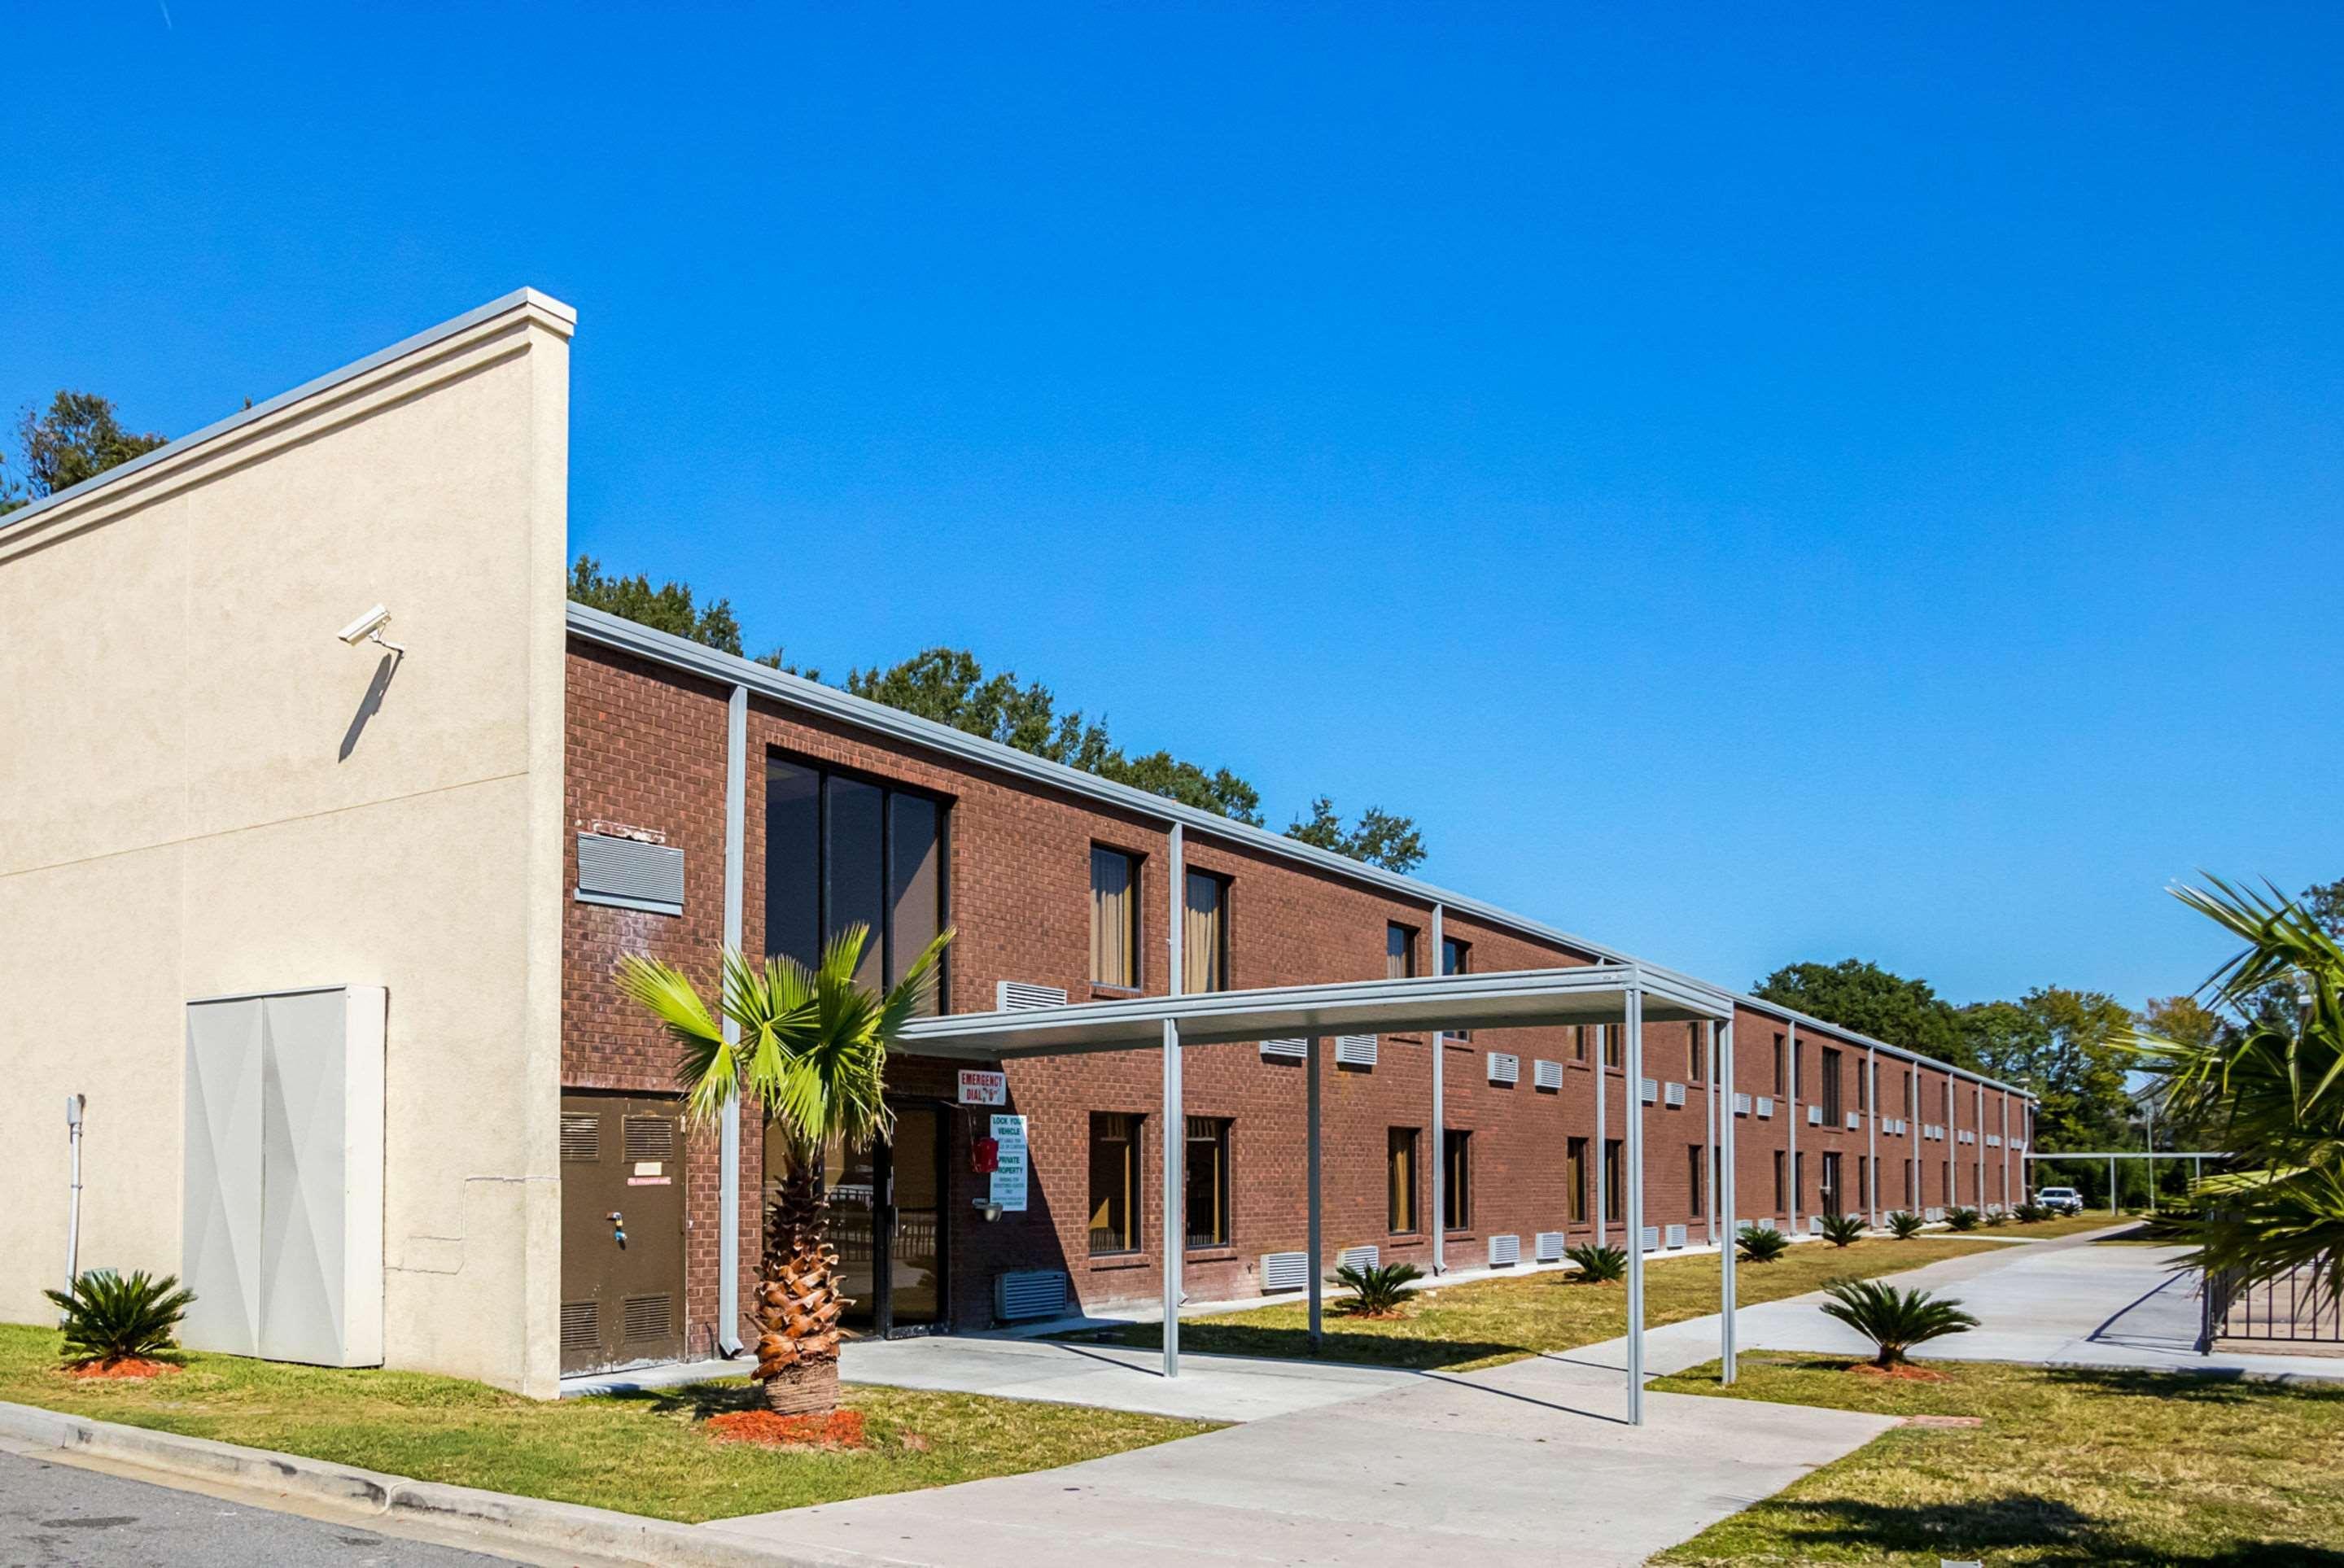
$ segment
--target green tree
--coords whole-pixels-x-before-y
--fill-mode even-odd
[[[2039,1150],[2103,1149],[2123,1141],[2131,1105],[2127,1091],[2127,1069],[2134,1063],[2123,1044],[2135,1022],[2129,1010],[2106,993],[2039,986],[2019,1000],[1973,1004],[1958,1013],[1965,1060],[1979,1071],[2028,1088],[2038,1096],[2036,1144]]]
[[[2300,895],[2299,902],[2305,913],[2329,937],[2344,939],[2344,878],[2325,883],[2313,884]]]
[[[629,578],[603,573],[596,558],[581,554],[573,564],[568,596],[570,599],[738,657],[742,652],[741,628],[727,598],[718,598],[700,607],[690,586],[672,579],[654,588],[645,574]]]
[[[1421,836],[1412,819],[1391,814],[1373,805],[1362,812],[1354,827],[1347,828],[1328,796],[1315,797],[1308,820],[1298,818],[1285,829],[1288,837],[1403,874],[1412,871],[1425,859]]]
[[[1850,958],[1834,966],[1806,961],[1780,968],[1755,987],[1754,994],[1904,1049],[1965,1066],[1973,1065],[1953,1008],[1938,997],[1925,980],[1903,978],[1871,962]]]
[[[727,1040],[722,1024],[682,970],[639,954],[622,960],[616,973],[621,990],[656,1018],[679,1051],[678,1078],[686,1090],[686,1113],[697,1126],[717,1126],[744,1097],[784,1145],[788,1169],[766,1218],[760,1278],[751,1312],[758,1332],[756,1376],[771,1408],[783,1413],[827,1412],[838,1403],[838,1322],[846,1302],[837,1288],[835,1252],[829,1243],[823,1161],[829,1149],[861,1150],[890,1130],[884,1080],[886,1059],[905,1023],[932,1004],[938,960],[954,931],[941,932],[884,996],[854,980],[870,931],[857,923],[832,939],[813,970],[786,955],[753,962],[735,950],[723,954],[722,1010],[738,1025],[739,1040]]]
[[[60,389],[44,412],[26,407],[15,429],[25,476],[21,481],[0,471],[0,515],[66,489],[166,444],[167,438],[157,433],[131,432],[122,425],[112,401],[98,395]]]

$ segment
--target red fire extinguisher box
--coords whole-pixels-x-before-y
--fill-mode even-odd
[[[999,1145],[997,1140],[987,1135],[972,1138],[970,1145],[970,1164],[973,1174],[988,1175],[997,1171],[999,1161]]]

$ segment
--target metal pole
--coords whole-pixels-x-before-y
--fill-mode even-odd
[[[1707,1219],[1708,1240],[1713,1246],[1718,1241],[1718,1154],[1720,1140],[1718,1091],[1718,1026],[1713,1020],[1702,1023],[1704,1038],[1704,1068],[1708,1081],[1707,1143],[1703,1177],[1707,1186],[1703,1211]]]
[[[1877,1126],[1879,1120],[1879,1085],[1876,1048],[1867,1048],[1865,1107],[1867,1137],[1865,1182],[1868,1200],[1867,1210],[1868,1223],[1876,1230],[1881,1223],[1879,1184],[1877,1173]]]
[[[1801,1054],[1796,1021],[1786,1020],[1788,1060],[1787,1110],[1788,1217],[1790,1232],[1794,1238],[1798,1233],[1799,1205],[1801,1197],[1801,1172],[1797,1150],[1799,1118],[1798,1094],[1801,1083],[1800,1061]]]
[[[1431,1272],[1437,1276],[1445,1271],[1446,1159],[1444,1089],[1445,1027],[1436,1027],[1430,1033],[1430,1180],[1431,1211],[1429,1226],[1432,1239]],[[1446,974],[1443,905],[1434,904],[1431,918],[1431,960],[1437,974]]]
[[[726,950],[739,951],[743,944],[743,911],[744,879],[747,688],[735,684],[728,700],[725,791],[722,941]],[[739,1286],[741,1240],[741,1122],[748,1108],[736,1104],[722,1121],[720,1135],[720,1179],[718,1348],[730,1357],[741,1352]],[[725,1040],[738,1043],[740,1025],[727,1010],[721,1024]],[[759,1192],[759,1212],[762,1219],[763,1192]]]
[[[1737,1212],[1736,1132],[1730,1095],[1734,1078],[1733,1024],[1730,1015],[1720,1030],[1723,1075],[1729,1097],[1723,1119],[1720,1211],[1723,1226],[1721,1251],[1721,1335],[1722,1382],[1734,1383],[1737,1374],[1737,1287],[1736,1283]]]
[[[1594,1122],[1594,1242],[1600,1248],[1607,1243],[1608,1191],[1606,1180],[1607,1161],[1606,1119],[1609,1081],[1610,1025],[1597,1025],[1592,1080],[1595,1087]]]
[[[1182,1265],[1185,1242],[1183,1171],[1185,1117],[1183,1109],[1181,1047],[1177,1021],[1167,1019],[1163,1022],[1163,1095],[1161,1228],[1163,1271],[1162,1374],[1168,1380],[1178,1376],[1178,1310],[1182,1296]]]
[[[1314,1352],[1322,1345],[1322,1220],[1320,1037],[1314,1033],[1306,1039],[1306,1073],[1307,1245],[1308,1267],[1308,1340]]]
[[[2148,1184],[2147,1211],[2153,1216],[2156,1211],[2156,1166],[2154,1157],[2154,1106],[2145,1106],[2146,1131],[2145,1147],[2150,1157],[2147,1163]]]
[[[2111,1156],[2108,1161],[2108,1175],[2110,1190],[2110,1214],[2112,1218],[2119,1217],[2119,1208],[2117,1191],[2117,1161]]]
[[[1921,1135],[1911,1133],[1909,1121],[1919,1119],[1919,1071],[1908,1066],[1908,1111],[1906,1139],[1910,1160],[1912,1199],[1910,1208],[1916,1215],[1925,1211],[1925,1191],[1922,1171]]]
[[[1975,1086],[1975,1101],[1973,1134],[1975,1166],[1975,1194],[1977,1206],[1982,1211],[1985,1207],[1984,1178],[1985,1171],[1983,1109],[1983,1083],[1980,1080]]]
[[[69,1197],[67,1248],[66,1293],[73,1293],[78,1276],[78,1218],[82,1188],[81,1160],[85,1097],[78,1093],[66,1096],[66,1111],[69,1142]]]
[[[1627,1163],[1624,1223],[1628,1247],[1628,1420],[1632,1425],[1643,1423],[1644,1314],[1644,1248],[1642,1242],[1644,1181],[1642,1121],[1641,1096],[1642,992],[1640,975],[1632,971],[1625,1000],[1625,1070],[1629,1090],[1625,1153]]]

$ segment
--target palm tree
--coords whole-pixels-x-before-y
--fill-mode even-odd
[[[788,1165],[776,1201],[768,1206],[758,1286],[750,1314],[757,1332],[755,1373],[770,1408],[783,1413],[829,1412],[838,1402],[839,1318],[848,1302],[838,1292],[821,1161],[826,1146],[859,1149],[885,1135],[893,1122],[883,1091],[885,1056],[904,1026],[932,999],[938,959],[955,932],[942,932],[884,996],[857,983],[855,975],[869,938],[868,927],[856,923],[833,936],[813,970],[790,956],[771,956],[760,964],[732,950],[722,955],[722,1010],[738,1027],[738,1040],[731,1040],[686,976],[671,966],[638,954],[622,960],[616,975],[621,990],[655,1016],[680,1050],[678,1078],[686,1090],[686,1119],[697,1127],[718,1124],[744,1095],[785,1144]]]
[[[1874,1364],[1886,1369],[1904,1363],[1911,1346],[1978,1327],[1978,1320],[1961,1309],[1960,1302],[1940,1298],[1920,1289],[1903,1291],[1874,1280],[1843,1280],[1828,1282],[1824,1289],[1834,1300],[1820,1309],[1876,1343]]]
[[[2203,1212],[2185,1224],[2196,1246],[2187,1263],[2253,1283],[2308,1264],[2318,1268],[2331,1291],[2344,1291],[2344,949],[2310,912],[2271,889],[2268,896],[2210,879],[2212,889],[2177,888],[2176,896],[2247,943],[2199,989],[2231,1015],[2228,1026],[2200,1044],[2139,1032],[2127,1040],[2160,1079],[2166,1117],[2183,1122],[2199,1117],[2234,1158],[2232,1170],[2206,1179],[2197,1191]]]

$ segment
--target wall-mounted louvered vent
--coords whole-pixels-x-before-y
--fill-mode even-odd
[[[1775,1102],[1772,1097],[1761,1096],[1754,1101],[1756,1117],[1763,1119],[1770,1119],[1773,1116]]]
[[[591,1352],[599,1346],[599,1307],[596,1302],[591,1300],[561,1303],[560,1316],[561,1349],[565,1352]]]
[[[1734,1115],[1746,1116],[1751,1114],[1753,1107],[1753,1097],[1747,1093],[1736,1092],[1733,1097],[1733,1108]]]
[[[1777,1231],[1779,1227],[1776,1221],[1771,1217],[1759,1217],[1747,1221],[1750,1228],[1770,1231]]]
[[[1488,1053],[1487,1070],[1488,1081],[1494,1084],[1513,1085],[1519,1082],[1520,1058],[1515,1054],[1491,1051]]]
[[[1989,1133],[1986,1138],[1986,1143],[1988,1147],[2000,1147],[2002,1142],[2000,1136],[1996,1134]]]
[[[1808,1227],[1811,1234],[1822,1234],[1824,1217],[1819,1215],[1810,1215]]]
[[[600,1156],[601,1118],[595,1115],[566,1115],[561,1119],[560,1158],[565,1162],[595,1161]]]
[[[1374,1034],[1337,1035],[1335,1059],[1339,1065],[1372,1069],[1377,1063],[1379,1037]]]
[[[1824,1109],[1820,1104],[1811,1103],[1806,1108],[1806,1120],[1809,1125],[1821,1126],[1824,1122]]]
[[[1344,1250],[1338,1254],[1338,1264],[1364,1271],[1379,1267],[1379,1247],[1370,1244],[1365,1244]]]
[[[1687,1085],[1671,1081],[1663,1085],[1663,1103],[1672,1107],[1682,1107],[1687,1103],[1688,1096]]]
[[[1564,1070],[1562,1062],[1541,1059],[1534,1062],[1534,1087],[1539,1090],[1558,1091],[1563,1086]]]
[[[1854,1130],[1861,1129],[1862,1121],[1861,1113],[1854,1111],[1845,1112],[1844,1121],[1845,1129]]]
[[[1555,1262],[1562,1260],[1568,1244],[1565,1231],[1557,1231],[1535,1233],[1535,1261],[1539,1262]]]
[[[1259,1042],[1259,1054],[1263,1059],[1302,1060],[1308,1057],[1308,1040],[1303,1037],[1265,1039]]]
[[[1306,1251],[1295,1251],[1265,1253],[1260,1255],[1260,1289],[1266,1293],[1304,1290],[1308,1286],[1308,1259]]]
[[[1490,1236],[1488,1243],[1489,1263],[1491,1268],[1517,1266],[1520,1261],[1520,1237],[1516,1234],[1499,1234]]]
[[[1645,1103],[1655,1103],[1659,1097],[1659,1081],[1649,1078],[1640,1079],[1640,1092],[1642,1101]]]
[[[1660,1250],[1662,1231],[1656,1226],[1645,1226],[1641,1230],[1642,1249],[1646,1251]]]
[[[666,1293],[626,1297],[623,1302],[623,1335],[627,1341],[654,1340],[668,1337],[672,1332],[672,1296]]]
[[[1005,980],[996,982],[996,1011],[1026,1010],[1066,1005],[1069,999],[1066,989],[1035,983]]]
[[[625,1158],[631,1161],[665,1161],[674,1158],[676,1122],[671,1118],[656,1116],[628,1116],[623,1119],[623,1141]]]
[[[995,1313],[997,1320],[1007,1322],[1063,1316],[1067,1302],[1068,1277],[1064,1271],[1010,1271],[995,1275]]]
[[[1945,1210],[1941,1207],[1929,1207],[1925,1210],[1925,1220],[1932,1222],[1942,1221],[1945,1216]]]
[[[577,835],[578,877],[575,892],[576,900],[673,916],[682,914],[684,896],[684,857],[682,849],[632,839],[589,833]]]
[[[1682,1249],[1687,1245],[1687,1226],[1680,1223],[1668,1225],[1665,1229],[1665,1246],[1671,1249]]]

